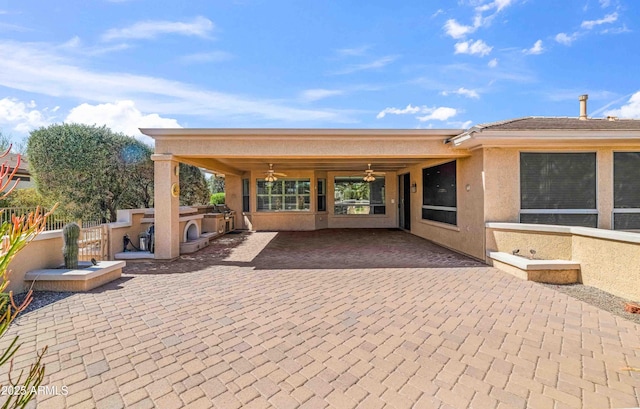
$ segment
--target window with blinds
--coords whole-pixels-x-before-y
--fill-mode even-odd
[[[614,201],[613,228],[616,230],[636,230],[640,229],[640,152],[614,152]]]
[[[593,227],[597,227],[598,212],[596,206],[596,153],[592,152],[585,153],[520,153],[520,196],[521,202],[520,223],[548,224]]]

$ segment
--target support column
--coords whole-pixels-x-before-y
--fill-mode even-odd
[[[155,259],[164,260],[170,260],[179,257],[179,246],[181,234],[179,231],[179,195],[172,194],[172,187],[177,185],[179,191],[179,179],[178,174],[179,162],[174,159],[173,155],[167,154],[155,154],[151,157],[154,162],[154,205],[155,213],[154,217],[155,233]]]
[[[611,149],[599,149],[597,153],[596,166],[597,166],[596,173],[597,183],[596,181],[597,191],[597,208],[599,213],[598,218],[598,228],[605,229],[612,229],[613,225],[612,221],[613,203],[613,153]]]

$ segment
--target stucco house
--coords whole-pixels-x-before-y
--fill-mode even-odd
[[[19,154],[9,153],[1,160],[9,167],[9,172],[13,172],[17,164],[18,168],[15,175],[10,179],[13,181],[19,180],[16,189],[33,188],[35,187],[35,184],[31,178],[31,176],[29,168],[28,159],[23,156],[20,157],[20,161],[18,165],[18,160]],[[9,186],[13,186],[13,183],[9,185]]]
[[[523,236],[528,236],[522,245],[537,246],[532,254],[551,259],[575,259],[575,237],[593,232],[595,239],[630,244],[635,258],[640,257],[640,234],[620,231],[640,230],[640,121],[611,118],[593,119],[586,115],[586,96],[581,96],[579,117],[527,117],[474,126],[468,130],[454,129],[402,130],[383,129],[140,129],[155,140],[155,201],[156,259],[173,259],[179,255],[178,167],[180,161],[226,175],[227,206],[237,211],[236,227],[256,230],[311,230],[329,228],[399,228],[475,258],[491,262],[490,251],[510,252]],[[582,281],[586,270],[582,265]]]

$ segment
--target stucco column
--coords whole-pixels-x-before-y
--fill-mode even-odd
[[[179,164],[172,155],[164,154],[155,154],[151,156],[154,163],[154,203],[155,213],[154,217],[155,231],[155,259],[168,260],[179,257],[179,245],[181,234],[179,231],[179,195],[175,195],[175,187],[172,194],[172,186],[177,186],[179,191],[179,179],[177,169]]]
[[[601,149],[597,153],[597,196],[598,222],[598,228],[607,229],[612,229],[613,193],[613,151]]]

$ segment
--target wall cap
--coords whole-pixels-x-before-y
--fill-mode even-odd
[[[585,227],[564,226],[554,225],[532,224],[513,223],[489,222],[484,225],[489,229],[504,230],[522,231],[546,233],[569,234],[595,238],[640,244],[640,233],[629,232]]]

